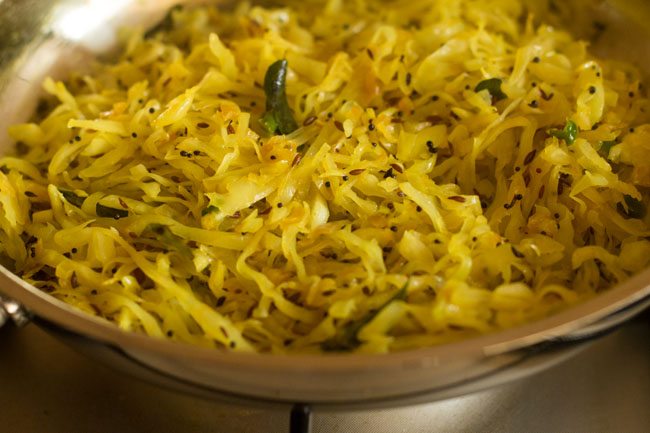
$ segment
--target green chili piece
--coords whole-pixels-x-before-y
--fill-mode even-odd
[[[278,60],[269,67],[265,75],[264,88],[266,95],[266,112],[262,118],[261,123],[270,134],[288,134],[299,128],[294,118],[286,96],[286,77],[288,68],[288,64],[287,60]]]

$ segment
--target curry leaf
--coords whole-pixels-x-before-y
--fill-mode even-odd
[[[96,212],[97,216],[102,217],[118,219],[128,217],[129,214],[127,210],[122,209],[118,209],[102,205],[98,203],[96,205]]]
[[[86,198],[84,197],[79,196],[71,191],[62,189],[59,189],[59,192],[62,194],[66,201],[73,205],[77,207],[81,207],[83,204]]]
[[[508,96],[501,90],[502,80],[497,78],[492,78],[479,82],[475,88],[475,92],[479,92],[485,90],[487,90],[492,97],[494,103],[504,99],[507,99]]]
[[[616,146],[616,142],[617,141],[614,140],[610,141],[601,141],[601,145],[598,151],[600,155],[607,159],[608,159],[609,154],[611,149],[615,144]]]
[[[202,216],[205,216],[211,213],[220,211],[219,210],[219,208],[217,206],[211,205],[202,210],[201,213]]]
[[[617,207],[620,213],[625,216],[629,218],[640,219],[645,217],[646,213],[646,206],[642,201],[638,200],[633,197],[629,195],[625,195],[624,200],[625,206],[620,202]]]
[[[182,238],[176,235],[166,226],[159,224],[150,224],[144,229],[143,234],[152,238],[159,242],[162,248],[176,251],[180,256],[186,259],[191,260],[193,256],[192,250],[186,245]]]
[[[351,351],[361,345],[361,342],[358,338],[358,334],[364,326],[371,322],[377,315],[393,302],[399,300],[406,300],[408,283],[380,307],[376,310],[369,312],[359,320],[351,322],[336,335],[329,339],[321,343],[321,349],[325,351],[334,352]]]
[[[574,143],[577,137],[579,131],[577,126],[575,122],[568,120],[563,130],[559,130],[555,129],[548,131],[549,135],[565,141],[569,145]]]

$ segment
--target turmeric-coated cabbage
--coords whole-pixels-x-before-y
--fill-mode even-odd
[[[540,22],[521,0],[286,1],[281,8],[267,9],[242,2],[231,12],[213,8],[175,9],[158,31],[126,33],[122,54],[115,61],[96,65],[88,75],[76,74],[64,82],[45,80],[46,98],[34,121],[9,128],[17,152],[0,159],[0,256],[18,275],[56,298],[128,330],[201,346],[248,352],[388,352],[445,343],[530,322],[590,298],[649,266],[650,250],[646,189],[650,186],[650,107],[636,69],[590,55],[587,43]]]

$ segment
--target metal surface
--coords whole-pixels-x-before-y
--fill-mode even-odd
[[[449,345],[381,356],[356,355],[318,356],[279,356],[235,354],[186,346],[123,332],[54,299],[28,285],[0,266],[0,289],[48,321],[96,343],[99,350],[117,348],[113,362],[136,364],[155,373],[191,388],[213,390],[254,400],[287,402],[294,401],[338,405],[356,401],[378,403],[430,400],[477,390],[479,384],[510,368],[513,372],[487,382],[490,386],[534,372],[552,364],[539,355],[539,364],[524,370],[514,369],[530,358],[529,348],[581,333],[585,336],[617,324],[647,305],[650,294],[650,269],[598,297],[550,318],[515,329]],[[115,40],[115,28],[136,24],[147,25],[164,14],[174,0],[80,0],[36,1],[3,0],[0,4],[0,39],[7,54],[0,54],[0,131],[4,131],[7,125],[26,118],[33,109],[40,91],[40,81],[47,74],[62,76],[72,68],[81,69],[96,53],[108,51]],[[582,21],[592,13],[609,26],[599,40],[611,42],[595,48],[619,57],[650,60],[647,31],[635,25],[604,3],[598,1],[595,8],[583,8],[578,16]],[[11,145],[5,136],[0,136],[0,151],[4,151]],[[623,315],[614,314],[633,304],[637,306]]]
[[[0,327],[1,327],[9,320],[9,316],[7,312],[6,312],[4,308],[0,307]]]
[[[292,409],[290,415],[290,420],[289,433],[311,433],[312,429],[311,408],[307,405],[300,404],[296,404]]]
[[[24,327],[30,320],[30,315],[21,304],[11,299],[0,296],[0,327],[10,319],[18,327]]]
[[[462,433],[471,432],[494,433],[548,432],[603,433],[617,432],[640,433],[650,430],[650,320],[649,316],[645,322],[638,321],[599,341],[574,358],[538,375],[483,392],[441,402],[401,408],[367,411],[336,412],[314,411],[313,433]],[[135,433],[146,432],[169,433],[288,433],[290,416],[285,408],[251,408],[223,404],[162,389],[117,373],[79,354],[33,325],[20,330],[9,327],[0,331],[0,431],[27,433],[113,433]]]

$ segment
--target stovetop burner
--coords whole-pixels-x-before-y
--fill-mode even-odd
[[[575,358],[536,376],[498,388],[467,396],[430,404],[396,409],[345,413],[315,413],[313,420],[313,432],[389,433],[566,431],[577,432],[650,432],[650,315],[646,314],[617,332],[598,341]],[[170,392],[119,374],[80,355],[34,326],[21,329],[0,329],[0,431],[30,433],[71,432],[157,432],[284,433],[289,430],[289,417],[286,412],[228,406]]]

